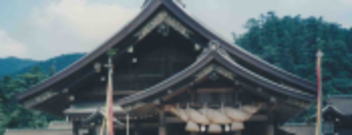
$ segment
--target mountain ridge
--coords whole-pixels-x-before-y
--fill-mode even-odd
[[[13,57],[14,56],[4,58],[0,58],[0,78],[4,77],[5,76],[13,76],[27,72],[34,67],[39,67],[44,73],[51,74],[55,72],[57,72],[65,68],[73,63],[86,54],[84,53],[72,53],[68,54],[64,54],[50,58],[46,60],[34,60],[25,58],[21,58]]]

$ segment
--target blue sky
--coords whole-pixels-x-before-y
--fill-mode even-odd
[[[0,0],[0,57],[16,56],[22,58],[28,58],[42,60],[62,54],[77,52],[89,52],[100,45],[136,15],[140,10],[143,0]],[[352,0],[251,0],[182,0],[186,5],[186,10],[205,25],[225,38],[231,41],[231,32],[238,34],[245,32],[244,25],[249,18],[255,18],[264,13],[271,11],[275,11],[279,16],[290,15],[294,16],[299,14],[303,17],[315,16],[318,17],[322,16],[327,21],[337,23],[344,27],[349,28],[352,26]]]

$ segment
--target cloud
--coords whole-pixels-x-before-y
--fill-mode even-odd
[[[237,34],[243,34],[246,30],[244,26],[248,19],[253,18],[258,18],[260,14],[264,14],[269,11],[273,11],[279,15],[280,17],[288,15],[295,16],[300,14],[303,17],[308,17],[313,16],[318,17],[322,16],[326,21],[338,23],[345,27],[352,27],[352,21],[351,17],[352,11],[352,0],[267,0],[263,1],[253,0],[223,0],[219,1],[209,0],[185,0],[186,5],[188,10],[199,18],[203,22],[208,25],[216,31],[223,35],[227,39],[231,41],[232,37],[231,33],[234,32]]]
[[[27,48],[20,42],[14,39],[8,35],[5,31],[1,30],[0,31],[0,57],[7,57],[12,56],[23,57],[27,57]]]
[[[351,19],[347,19],[350,15],[352,12],[351,8],[352,4],[352,0],[320,0],[283,0],[279,2],[279,7],[275,10],[282,15],[295,15],[299,14],[305,17],[313,16],[318,17],[323,17],[326,21],[340,24],[344,27],[349,28],[347,27],[351,27],[352,23]]]
[[[90,3],[84,0],[62,0],[58,1],[53,1],[43,8],[36,8],[33,13],[29,18],[31,33],[30,38],[27,38],[31,44],[30,48],[33,56],[38,59],[44,59],[64,53],[83,52],[91,51],[114,34],[114,33],[135,16],[139,9],[135,8],[127,8],[120,6],[117,4],[95,3]],[[38,50],[43,50],[42,52],[38,53]]]
[[[338,0],[343,4],[345,4],[351,6],[352,4],[352,0]]]
[[[6,29],[8,33],[6,35],[15,42],[21,44],[18,50],[25,50],[17,56],[26,56],[36,59],[44,59],[65,53],[80,52],[89,52],[100,45],[116,32],[125,24],[135,16],[140,9],[140,5],[144,0],[105,0],[101,1],[87,0],[50,0],[52,1],[29,2],[32,4],[25,4],[28,9],[23,10],[15,6],[7,5],[17,11],[21,11],[21,16],[13,17],[18,19],[8,18],[2,19],[0,14],[0,21],[5,22],[2,29]],[[233,0],[223,0],[219,1],[209,0],[184,0],[187,10],[205,24],[215,31],[219,33],[229,40],[232,40],[232,32],[239,34],[246,32],[244,25],[249,18],[257,18],[261,14],[271,11],[275,11],[279,16],[290,15],[294,16],[300,14],[304,17],[313,16],[322,16],[327,21],[340,23],[345,27],[352,27],[352,19],[349,19],[352,12],[352,0],[288,0],[269,0],[265,1],[251,0],[243,0],[239,1]],[[9,16],[16,16],[16,14],[12,14]],[[0,47],[0,51],[5,50]],[[22,13],[25,11],[29,13]]]

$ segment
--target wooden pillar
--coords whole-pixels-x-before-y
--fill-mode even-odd
[[[140,133],[139,133],[141,129],[140,125],[137,123],[135,123],[135,127],[133,131],[134,131],[134,135],[140,135]]]
[[[131,131],[133,131],[133,135],[143,135],[142,132],[143,134],[142,127],[139,123],[135,122],[134,125],[134,129]]]
[[[233,134],[236,135],[242,135],[242,131],[237,131]]]
[[[95,129],[97,128],[93,127],[90,127],[88,130],[89,133],[87,134],[92,135],[96,135],[96,130]]]
[[[267,135],[275,135],[275,128],[274,124],[271,123],[267,125],[266,134]]]
[[[79,135],[79,125],[80,127],[79,122],[75,121],[73,121],[72,125],[73,123],[73,130],[72,128],[73,135]]]
[[[160,111],[159,114],[159,135],[167,135],[166,126],[165,114],[164,111]]]
[[[99,135],[100,134],[101,126],[102,125],[96,125],[94,131],[94,135]]]
[[[267,112],[267,114],[268,118],[266,130],[266,135],[275,135],[275,129],[276,123],[275,116],[277,116],[275,112],[276,111],[271,111],[273,110]]]
[[[126,135],[130,135],[130,118],[129,114],[126,114]]]
[[[276,126],[275,121],[274,118],[273,120],[274,116],[273,118],[271,114],[270,118],[267,123],[266,131],[266,135],[275,135],[275,124]]]

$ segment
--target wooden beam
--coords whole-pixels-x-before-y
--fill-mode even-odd
[[[170,94],[167,95],[161,98],[163,99],[161,100],[165,101],[169,100],[174,97],[182,93],[187,91],[188,90],[190,89],[187,87],[183,87],[183,88],[173,91],[170,90]]]
[[[263,98],[263,99],[268,101],[271,99],[269,98],[273,96],[267,93],[259,87],[254,87],[256,86],[249,85],[245,82],[238,80],[235,82],[239,84],[238,85],[246,91],[247,91],[253,94]]]
[[[114,90],[114,95],[131,95],[136,93],[142,90]]]
[[[159,114],[159,135],[167,135],[166,124],[165,115],[164,111],[160,111]]]
[[[48,100],[54,97],[55,96],[59,95],[60,93],[56,91],[52,90],[45,92],[37,96],[35,96],[35,97],[25,101],[24,104],[25,107],[27,108],[31,108]]]
[[[268,120],[268,116],[266,115],[261,114],[258,114],[253,116],[247,121],[253,122],[256,121],[267,121]]]
[[[263,90],[262,90],[258,87],[257,87],[250,85],[243,81],[239,80],[235,80],[235,86],[233,87],[227,87],[209,88],[199,88],[194,91],[197,93],[229,93],[235,90],[236,90],[237,86],[239,88],[241,88],[257,96],[261,97],[265,100],[269,101],[272,96]],[[169,90],[168,94],[167,94],[161,99],[164,101],[170,100],[170,99],[187,91],[192,89],[187,85],[180,88],[172,90]],[[198,83],[204,80],[206,80],[206,78],[200,78],[196,81],[192,83]]]
[[[181,123],[184,122],[180,119],[176,117],[166,117],[166,119],[165,119],[167,123]]]
[[[229,93],[233,92],[234,88],[232,87],[226,87],[222,88],[199,88],[197,89],[197,93]]]
[[[169,90],[168,94],[163,97],[162,98],[163,101],[166,101],[171,99],[172,98],[185,92],[188,91],[192,90],[191,87],[193,84],[201,82],[207,79],[205,78],[199,78],[198,80],[191,82],[188,84],[182,87],[175,90]]]
[[[253,116],[246,122],[257,122],[266,121],[268,120],[268,116],[262,114],[258,114]],[[166,123],[183,123],[185,122],[180,119],[176,117],[166,117],[165,119]]]
[[[131,122],[130,129],[131,130],[130,134],[134,134],[132,133],[139,129],[146,129],[150,128],[148,129],[152,128],[156,129],[158,128],[160,124],[157,122],[153,123],[147,122],[149,123],[144,122],[143,124],[142,122],[138,124],[139,125],[133,124]],[[127,127],[123,127],[119,126],[120,127],[115,127],[120,130],[125,130],[126,128]]]
[[[114,90],[113,92],[114,96],[125,96],[134,94],[140,91],[141,90]],[[82,93],[84,97],[85,96],[105,96],[106,94],[106,92],[102,90],[93,90],[95,91],[91,91],[86,93]]]

